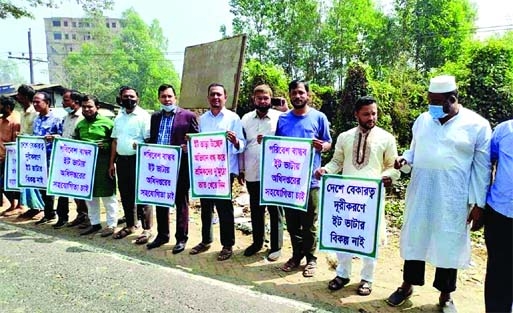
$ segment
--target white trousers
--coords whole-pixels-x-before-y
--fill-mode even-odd
[[[353,255],[346,253],[336,253],[338,260],[338,265],[336,271],[337,276],[344,278],[350,278],[352,269],[352,263]],[[365,280],[369,282],[373,282],[373,276],[376,263],[376,259],[366,258],[368,257],[359,256],[362,261],[361,280]]]
[[[94,197],[89,201],[86,200],[86,204],[88,208],[88,215],[92,226],[93,225],[97,225],[101,223],[100,216],[100,199],[101,199],[106,210],[107,220],[107,227],[117,227],[117,221],[118,203],[115,193],[114,195],[105,197]]]

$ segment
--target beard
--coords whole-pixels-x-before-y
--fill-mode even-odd
[[[292,102],[292,107],[293,105],[294,109],[300,109],[304,108],[307,104],[307,101],[305,100],[303,101],[299,99],[296,100]]]
[[[376,126],[376,123],[374,122],[369,121],[369,122],[364,123],[360,121],[358,121],[359,126],[364,129],[369,130]]]

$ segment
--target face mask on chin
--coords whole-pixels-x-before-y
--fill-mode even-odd
[[[126,109],[133,109],[136,105],[137,101],[134,99],[122,99],[121,102],[121,106],[125,108]]]
[[[161,107],[162,110],[169,113],[170,112],[175,111],[176,109],[176,105],[166,105],[162,104]]]
[[[64,110],[69,114],[73,112],[74,110],[70,107],[65,107]]]
[[[439,105],[437,105],[429,104],[428,109],[429,112],[433,119],[440,119],[446,117],[448,114],[444,112],[443,106]]]

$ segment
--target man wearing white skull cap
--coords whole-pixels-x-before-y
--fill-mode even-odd
[[[402,305],[412,294],[414,285],[424,285],[425,261],[437,267],[433,286],[440,291],[439,304],[444,312],[457,312],[450,294],[456,289],[457,269],[464,269],[470,265],[470,231],[478,230],[484,221],[482,217],[490,178],[490,151],[491,129],[488,121],[476,113],[463,107],[458,101],[457,85],[454,76],[442,75],[431,79],[428,92],[428,111],[421,114],[413,125],[410,149],[396,159],[395,167],[400,168],[407,164],[412,168],[411,179],[406,193],[404,223],[401,233],[400,246],[401,257],[405,260],[403,270],[403,284],[385,301],[392,306]]]

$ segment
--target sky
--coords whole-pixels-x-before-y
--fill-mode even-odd
[[[229,35],[231,31],[231,21],[233,16],[230,12],[229,0],[115,0],[115,8],[111,11],[105,12],[106,16],[119,18],[122,12],[130,8],[134,8],[148,25],[155,19],[159,21],[165,35],[169,41],[167,56],[174,63],[176,71],[181,75],[183,64],[185,47],[221,39],[220,26],[226,24]],[[33,58],[46,60],[46,50],[44,26],[43,18],[54,17],[83,17],[83,13],[74,0],[64,1],[62,6],[58,9],[38,8],[32,11],[36,17],[35,19],[24,18],[19,20],[11,19],[0,20],[0,37],[3,41],[0,45],[0,59],[7,59],[9,51],[15,57],[28,56],[28,41],[27,34],[29,27],[31,30]],[[513,0],[470,0],[478,7],[478,36],[483,37],[492,34],[492,30],[508,28],[513,30]],[[34,76],[36,82],[48,83],[48,70],[45,63],[34,62]],[[28,61],[16,61],[21,75],[29,79],[29,68]],[[25,1],[14,0],[13,3],[24,3]]]

